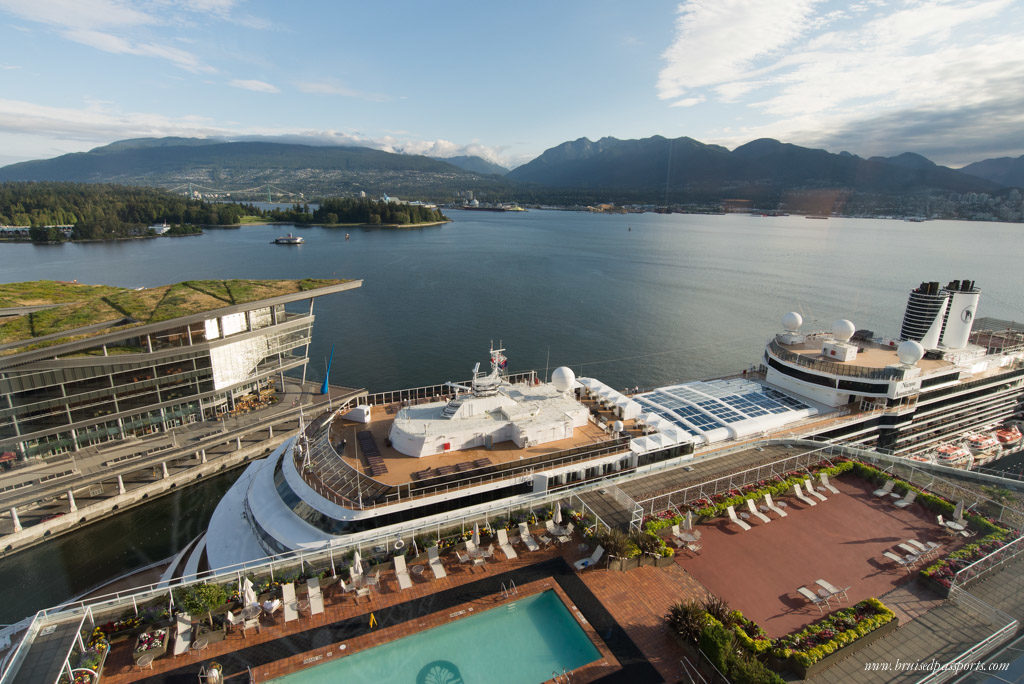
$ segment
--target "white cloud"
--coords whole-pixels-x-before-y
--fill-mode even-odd
[[[228,84],[237,88],[248,90],[255,92],[270,93],[278,93],[281,91],[275,86],[260,80],[242,79],[233,79]]]
[[[302,92],[309,94],[324,95],[334,95],[359,99],[376,102],[384,102],[393,98],[385,94],[355,90],[333,81],[321,81],[313,82],[305,81],[296,83],[296,88]]]
[[[703,95],[694,97],[684,98],[676,101],[671,104],[672,107],[690,107],[704,102],[706,99]]]

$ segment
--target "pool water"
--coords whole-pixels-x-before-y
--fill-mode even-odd
[[[570,671],[598,659],[602,656],[553,590],[549,590],[533,596],[341,658],[337,660],[273,680],[278,683],[315,684],[344,681],[367,682],[404,682],[419,684],[457,684],[477,682],[519,684],[545,681],[551,678],[553,672]]]

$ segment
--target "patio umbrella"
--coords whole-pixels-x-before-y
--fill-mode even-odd
[[[560,526],[562,522],[562,513],[561,506],[560,502],[556,502],[553,515],[553,521],[555,524]]]
[[[413,537],[412,546],[412,554],[414,558],[418,556],[419,555],[419,551],[416,539],[417,538]]]
[[[478,523],[474,523],[473,533],[472,538],[474,545],[479,546],[480,544],[479,525]]]
[[[356,549],[354,554],[352,567],[351,568],[351,573],[357,576],[361,576],[363,572],[361,562],[361,557],[358,549]]]
[[[685,527],[688,531],[693,529],[693,513],[691,509],[687,511],[685,521]]]
[[[247,577],[246,577],[243,584],[244,592],[243,590],[244,603],[243,605],[247,607],[258,603],[256,592],[255,593],[253,582]]]

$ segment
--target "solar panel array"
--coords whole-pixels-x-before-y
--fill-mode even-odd
[[[744,379],[732,379],[690,383],[662,388],[633,398],[643,405],[645,411],[661,416],[690,431],[706,432],[742,421],[772,415],[778,415],[809,408],[806,404],[777,391]]]

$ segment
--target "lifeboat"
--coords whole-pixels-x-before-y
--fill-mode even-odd
[[[985,432],[977,432],[975,433],[967,433],[964,435],[967,445],[971,452],[974,458],[974,467],[984,465],[1000,455],[1002,448],[1000,443],[994,434]]]
[[[997,430],[995,434],[998,441],[1005,446],[1016,445],[1020,443],[1023,434],[1015,424],[1009,427]]]
[[[957,444],[947,443],[939,446],[936,450],[937,456],[936,463],[952,467],[961,468],[969,468],[973,462],[973,456],[968,448]]]

